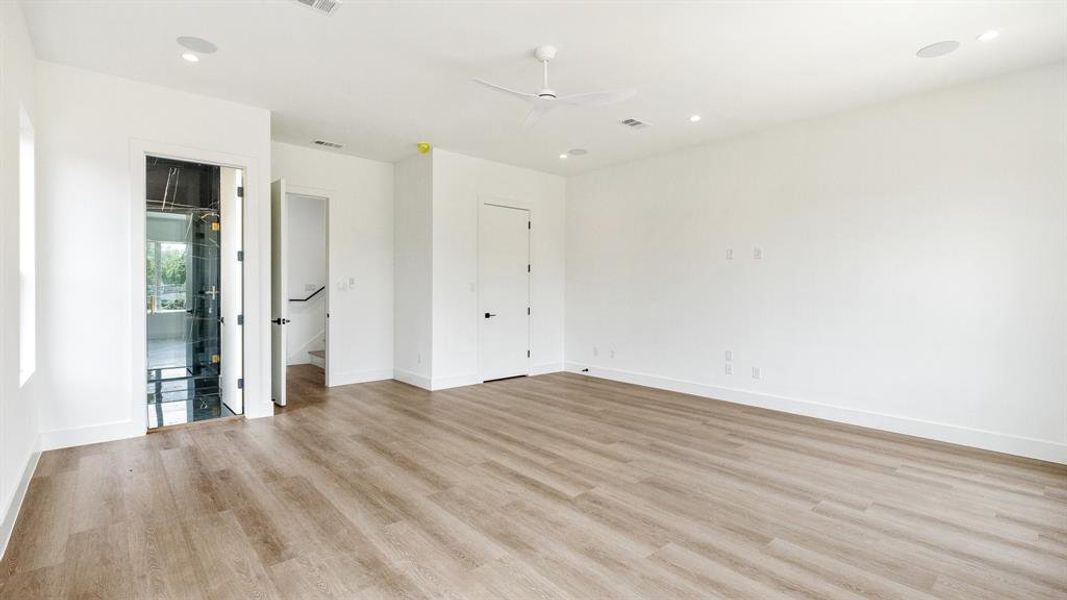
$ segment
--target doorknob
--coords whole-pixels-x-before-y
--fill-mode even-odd
[[[496,314],[487,312],[483,314],[486,319],[496,316],[498,316]]]

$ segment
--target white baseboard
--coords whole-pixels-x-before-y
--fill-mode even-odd
[[[378,370],[368,370],[350,371],[337,374],[331,373],[331,380],[328,384],[330,387],[394,379],[394,369],[380,369]]]
[[[547,363],[543,364],[531,366],[529,375],[533,376],[564,371],[565,367],[563,363]]]
[[[0,560],[4,555],[15,525],[17,518],[30,483],[41,455],[41,451],[35,451],[30,455],[18,485],[8,506],[4,507],[4,512],[0,521]]]
[[[590,366],[576,363],[565,363],[567,371],[633,384],[721,400],[733,403],[764,408],[881,430],[1053,462],[1067,464],[1067,444],[1030,438],[954,425],[830,405],[806,400],[716,386],[635,372]],[[582,373],[582,369],[588,369],[588,373]]]
[[[145,434],[147,426],[143,423],[139,424],[127,421],[85,427],[59,430],[48,431],[40,433],[40,446],[43,451],[62,448],[137,437]]]
[[[443,377],[434,377],[431,381],[431,389],[435,391],[478,384],[483,382],[477,374],[461,374]]]
[[[396,369],[394,368],[392,372],[392,378],[398,381],[429,390],[431,389],[431,382],[430,378],[400,369]]]
[[[478,374],[474,373],[432,378],[432,390],[441,390],[484,383]],[[565,366],[561,363],[546,363],[544,364],[530,366],[529,375],[532,376],[563,371]]]

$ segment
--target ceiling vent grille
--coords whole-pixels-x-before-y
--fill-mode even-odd
[[[620,123],[632,129],[640,129],[648,127],[649,125],[648,123],[637,119],[631,118],[623,120]]]
[[[343,145],[338,143],[325,140],[321,139],[317,139],[312,142],[317,145],[330,148],[339,149],[343,147]]]
[[[328,15],[332,14],[337,9],[341,3],[340,0],[294,0],[298,3],[321,12]]]

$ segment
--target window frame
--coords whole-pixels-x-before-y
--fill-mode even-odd
[[[36,329],[37,325],[36,308],[37,295],[36,246],[36,145],[35,130],[25,107],[20,105],[19,111],[18,198],[19,316],[19,387],[24,387],[36,371]]]

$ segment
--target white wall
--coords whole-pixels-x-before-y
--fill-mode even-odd
[[[567,360],[572,371],[589,365],[593,374],[1067,463],[1067,201],[1065,137],[1066,68],[1059,64],[910,98],[573,177],[567,183]],[[734,374],[724,374],[724,351],[734,351]],[[753,260],[753,246],[763,247],[764,259]],[[762,368],[762,380],[751,378],[751,367]],[[725,260],[726,249],[734,248],[735,259]]]
[[[399,380],[426,388],[430,388],[432,352],[432,235],[433,203],[432,156],[417,155],[395,164],[394,283],[394,377]]]
[[[143,360],[143,305],[134,305],[138,293],[143,294],[143,242],[144,225],[135,215],[144,207],[137,188],[143,183],[143,160],[137,157],[147,149],[162,149],[177,157],[223,157],[247,168],[245,227],[245,405],[247,417],[270,416],[269,353],[269,258],[269,186],[270,136],[269,111],[40,61],[36,64],[38,109],[40,322],[41,426],[44,446],[56,447],[143,434],[145,415],[143,373],[136,365]]]
[[[288,293],[290,298],[304,298],[326,283],[326,202],[320,197],[289,194],[288,211]]]
[[[437,389],[478,382],[478,228],[479,203],[487,201],[529,209],[531,214],[531,372],[541,373],[561,370],[563,361],[564,261],[564,181],[562,177],[467,156],[435,148],[432,169],[433,191],[433,249],[432,388]]]
[[[20,386],[19,363],[20,344],[19,243],[19,147],[20,107],[26,111],[36,126],[39,120],[35,104],[33,77],[34,61],[33,50],[18,3],[4,2],[0,4],[0,313],[4,318],[0,320],[0,557],[9,538],[19,506],[38,456],[38,403],[40,396],[40,369]]]
[[[322,197],[288,194],[288,245],[287,252],[288,298],[293,299],[305,299],[327,284],[327,271],[326,200]],[[323,291],[302,302],[290,302],[288,316],[290,323],[286,326],[287,364],[303,364],[309,362],[308,351],[325,350],[326,304],[327,292]]]
[[[290,192],[329,197],[328,209],[330,345],[328,350],[330,385],[339,385],[392,378],[393,355],[393,164],[375,161],[276,142],[272,144],[272,179],[285,179]]]

